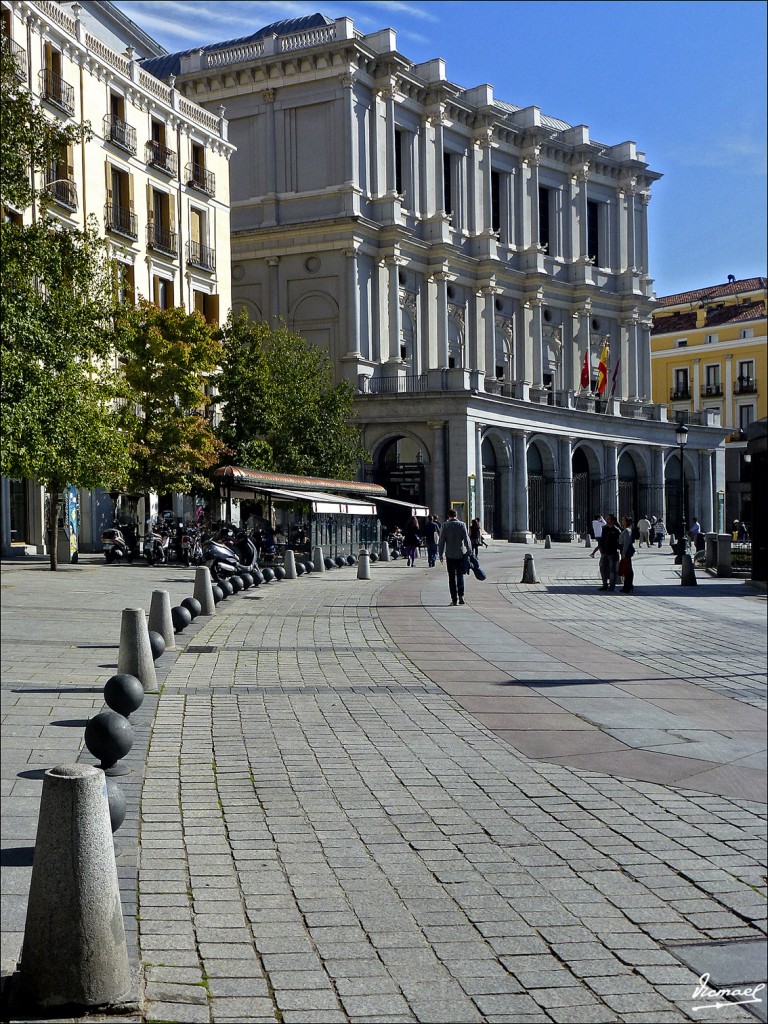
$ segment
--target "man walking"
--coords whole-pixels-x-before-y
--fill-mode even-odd
[[[621,532],[618,528],[615,515],[607,514],[606,525],[603,529],[600,540],[600,572],[602,580],[602,590],[615,591],[618,567],[620,559],[620,546]]]
[[[440,532],[440,524],[437,516],[433,515],[426,526],[425,535],[427,543],[428,563],[429,567],[434,567],[436,563],[438,555],[438,543]]]
[[[442,565],[445,556],[447,567],[451,600],[452,605],[464,605],[464,555],[470,553],[471,545],[465,524],[458,520],[455,509],[450,509],[447,514],[447,519],[440,530],[438,546],[439,558]]]
[[[649,549],[651,546],[651,524],[646,515],[642,515],[644,516],[638,521],[637,525],[639,532],[639,542],[638,547],[642,547],[644,542]]]
[[[592,530],[596,543],[596,547],[592,552],[590,557],[594,558],[596,553],[600,550],[600,541],[603,530],[606,524],[606,521],[601,513],[598,513],[592,522]]]

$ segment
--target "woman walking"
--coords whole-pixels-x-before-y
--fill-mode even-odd
[[[476,518],[471,520],[469,532],[470,541],[473,555],[477,558],[480,546],[487,546],[483,538],[479,519]]]
[[[405,528],[403,545],[405,549],[408,566],[415,566],[415,562],[417,557],[421,541],[419,533],[420,529],[418,519],[413,515]]]
[[[623,577],[622,593],[633,593],[634,572],[632,566],[632,559],[635,553],[632,534],[633,518],[625,515],[621,517],[622,532],[620,536],[619,547],[620,552],[619,575]]]

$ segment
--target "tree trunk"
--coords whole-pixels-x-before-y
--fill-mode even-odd
[[[59,486],[57,482],[54,482],[49,485],[49,511],[48,532],[50,539],[50,567],[51,571],[56,571],[58,567],[58,552],[57,548],[58,540],[58,521],[60,505],[59,498]]]

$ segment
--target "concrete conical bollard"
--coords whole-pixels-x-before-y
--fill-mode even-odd
[[[212,586],[213,586],[210,571],[207,566],[198,566],[196,569],[195,582],[193,596],[201,605],[200,615],[215,615],[215,603]]]
[[[299,577],[296,570],[295,555],[293,550],[286,550],[284,557],[285,580],[295,580]]]
[[[39,1007],[61,1007],[69,1005],[91,1009],[129,1002],[134,996],[120,898],[105,777],[100,769],[83,763],[57,766],[45,772],[41,799],[20,969],[21,999]]]
[[[157,680],[145,614],[142,609],[125,608],[122,615],[118,668],[118,672],[133,675],[140,679],[145,692],[157,690]]]
[[[364,550],[359,552],[358,561],[357,580],[371,580],[370,567],[370,557],[367,551]]]
[[[531,584],[540,582],[537,574],[533,555],[529,553],[525,555],[523,577],[521,581],[522,583]]]
[[[313,550],[312,561],[315,573],[324,573],[325,571],[324,556],[322,546],[315,546]]]
[[[585,547],[589,549],[593,546],[592,545],[591,539],[589,534],[587,534],[585,540]]]
[[[682,586],[697,586],[697,581],[693,560],[690,554],[685,554],[682,556],[681,583]]]
[[[176,650],[175,637],[171,611],[170,595],[168,591],[155,589],[152,593],[148,623],[148,629],[160,634],[165,642],[165,650]]]
[[[544,545],[545,549],[551,549],[552,546],[551,539],[550,535],[546,535],[545,541]]]
[[[389,542],[383,541],[380,546],[380,552],[379,557],[382,562],[386,562],[390,561],[390,551],[388,543]]]

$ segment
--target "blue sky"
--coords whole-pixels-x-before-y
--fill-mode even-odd
[[[665,177],[654,186],[649,212],[651,271],[658,296],[724,282],[730,273],[740,278],[766,275],[766,3],[749,0],[686,0],[682,2],[601,0],[563,2],[559,0],[470,2],[370,0],[349,3],[261,2],[254,0],[117,0],[117,6],[169,50],[186,49],[248,34],[273,21],[320,11],[332,18],[348,16],[363,33],[389,27],[396,30],[398,50],[415,63],[438,57],[446,59],[448,79],[465,88],[490,82],[497,98],[520,106],[537,105],[545,113],[575,125],[588,124],[592,140],[612,145],[630,138]]]

